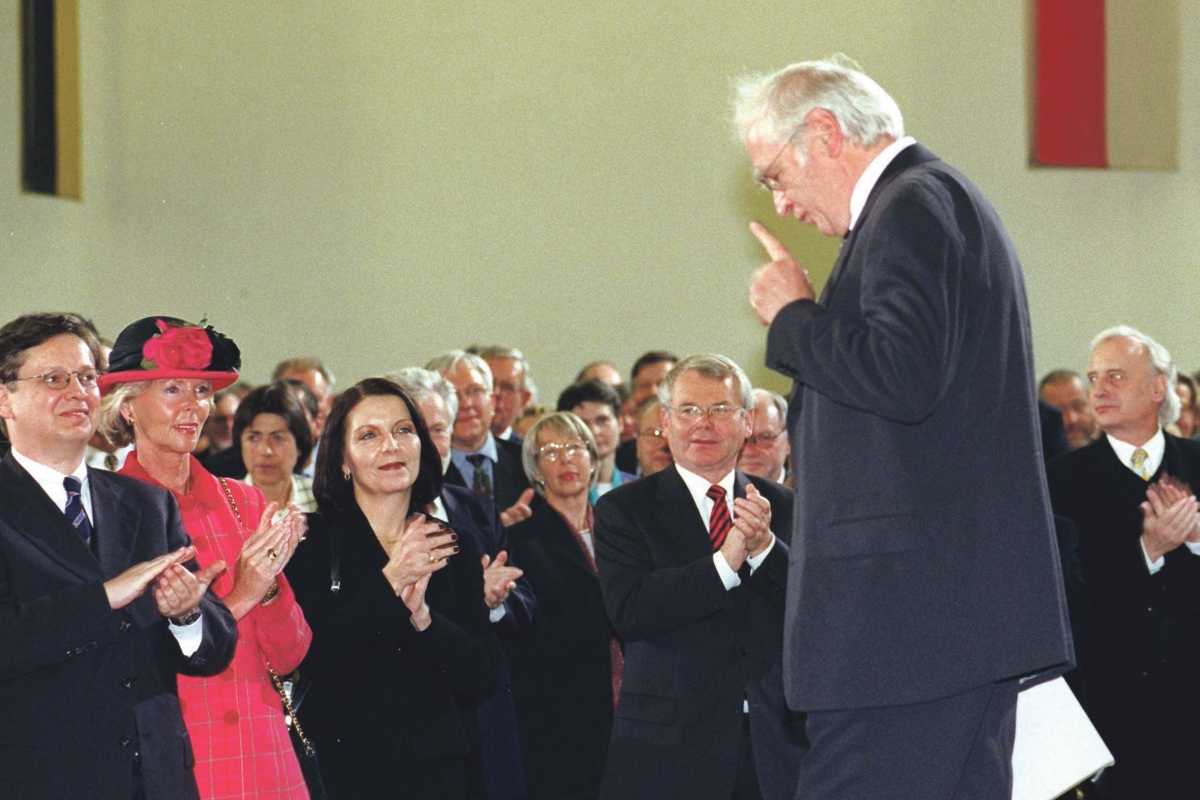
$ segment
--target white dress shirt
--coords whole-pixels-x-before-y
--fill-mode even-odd
[[[906,136],[895,141],[877,155],[864,171],[856,183],[851,195],[850,206],[851,217],[848,230],[853,230],[872,190],[886,168],[896,156],[906,148],[916,143],[914,137]]]

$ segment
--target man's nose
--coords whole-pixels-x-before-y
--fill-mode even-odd
[[[784,192],[777,190],[773,192],[774,205],[778,216],[783,217],[787,217],[791,215],[791,202]]]

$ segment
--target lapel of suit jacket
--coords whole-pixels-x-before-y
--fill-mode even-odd
[[[464,478],[462,474],[455,464],[451,461],[444,475],[444,482],[453,485],[468,488]]]
[[[920,163],[936,160],[936,156],[919,144],[913,144],[901,151],[887,166],[873,187],[856,222],[854,229],[849,232],[841,247],[833,269],[818,301],[821,306],[827,307],[833,292],[842,275],[856,240],[857,233],[862,230],[864,221],[886,187],[902,172]]]
[[[75,529],[41,487],[9,453],[0,462],[0,512],[18,536],[22,537],[69,573],[85,581],[91,581],[101,577],[99,564]]]
[[[125,502],[123,490],[117,481],[112,481],[107,473],[89,468],[89,477],[95,518],[94,524],[99,563],[105,576],[117,576],[130,565],[138,525],[141,514],[135,504]]]
[[[684,562],[692,562],[713,553],[707,522],[703,519],[697,506],[674,464],[661,471],[655,498],[656,502],[655,515],[667,537],[679,552]]]
[[[1164,432],[1165,442],[1165,448],[1163,462],[1159,471],[1178,479],[1188,486],[1195,487],[1194,480],[1198,477],[1193,475],[1186,457],[1182,451],[1181,444],[1177,438]]]

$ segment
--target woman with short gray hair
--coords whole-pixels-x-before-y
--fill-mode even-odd
[[[606,612],[596,572],[592,534],[592,512],[587,495],[595,479],[598,452],[587,424],[570,412],[557,412],[541,418],[529,431],[523,445],[523,463],[528,479],[546,503],[539,504],[532,516],[508,529],[514,563],[520,564],[538,599],[538,618],[531,636],[514,642],[514,688],[526,775],[527,800],[598,798],[623,661],[619,644]]]

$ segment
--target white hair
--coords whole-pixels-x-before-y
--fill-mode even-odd
[[[480,356],[461,349],[457,349],[444,352],[434,357],[425,365],[426,369],[431,370],[443,375],[453,369],[460,363],[465,363],[470,367],[480,372],[487,390],[492,392],[494,384],[492,372],[486,361]]]
[[[1107,329],[1099,333],[1093,340],[1091,345],[1092,351],[1103,342],[1116,338],[1126,338],[1144,345],[1153,374],[1165,375],[1167,379],[1167,388],[1165,397],[1158,410],[1158,419],[1160,424],[1165,426],[1176,421],[1181,413],[1181,402],[1175,390],[1177,379],[1177,369],[1168,350],[1162,345],[1149,336],[1129,326],[1119,325]]]
[[[755,403],[766,401],[773,405],[776,409],[784,425],[787,425],[788,402],[783,396],[775,392],[762,388],[754,388]]]
[[[790,65],[772,74],[747,76],[737,79],[733,118],[737,143],[744,146],[746,136],[752,126],[758,125],[756,133],[766,141],[785,146],[802,129],[809,113],[816,108],[826,109],[836,118],[844,137],[864,147],[872,147],[883,136],[899,138],[904,135],[903,117],[895,100],[850,59],[839,53],[829,59],[801,62]]]
[[[715,354],[699,354],[689,356],[678,362],[665,376],[658,389],[658,398],[663,408],[669,410],[673,409],[672,397],[674,384],[683,373],[694,371],[706,377],[722,380],[733,377],[738,390],[742,408],[746,411],[753,409],[755,402],[752,384],[742,369],[734,362],[723,355]]]
[[[410,367],[387,373],[384,377],[398,385],[419,405],[430,395],[437,394],[443,399],[451,422],[456,418],[459,404],[457,394],[452,384],[438,372],[418,367]]]

